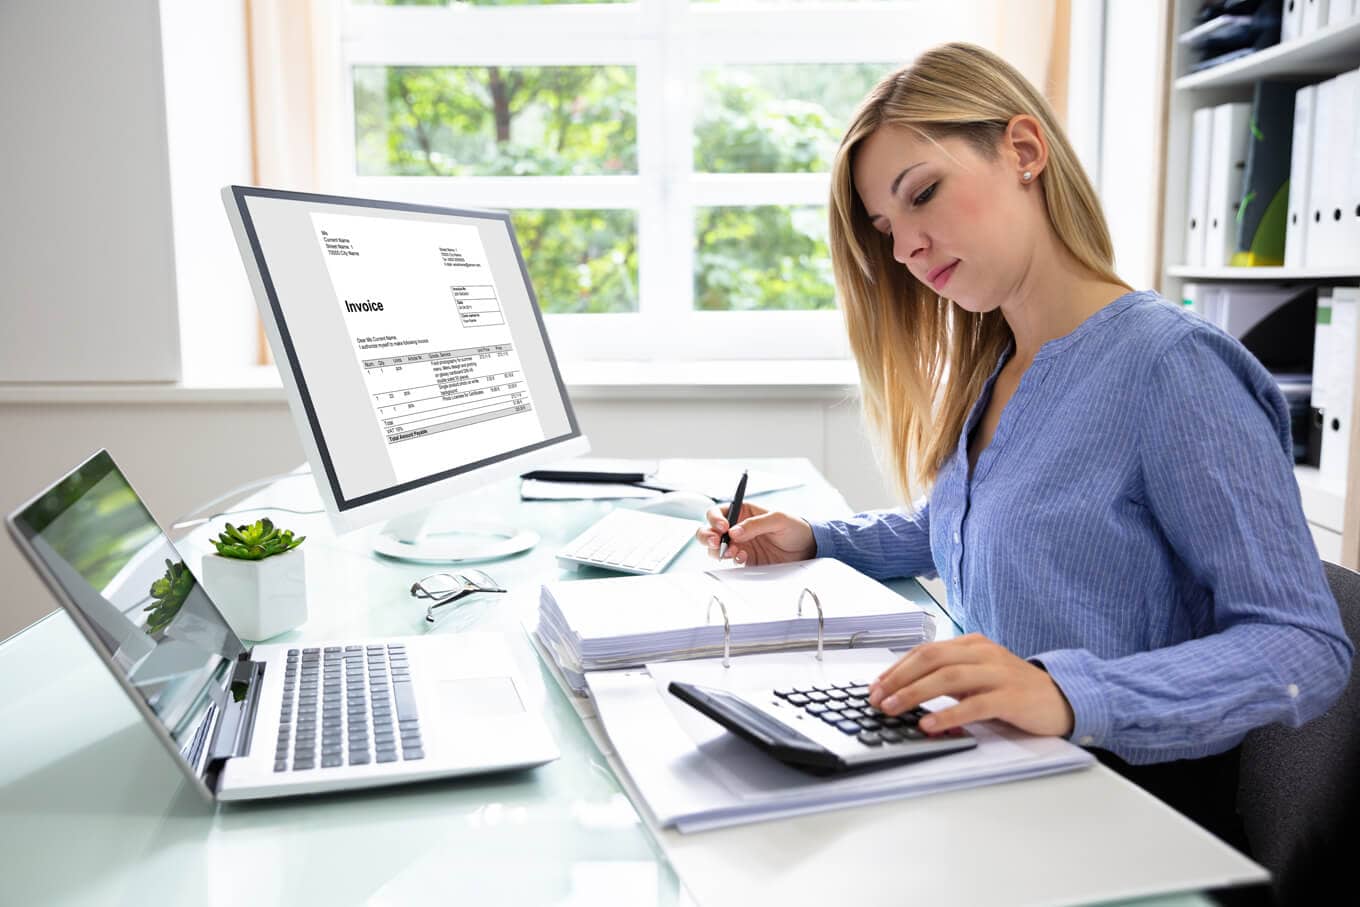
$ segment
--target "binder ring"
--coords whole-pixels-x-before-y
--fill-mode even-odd
[[[706,613],[706,624],[711,620],[711,611],[713,603],[717,602],[724,620],[723,637],[723,668],[730,668],[730,624],[725,604],[714,594],[709,601]]]
[[[801,619],[803,601],[804,597],[811,596],[817,611],[817,650],[816,657],[819,661],[823,660],[824,617],[819,598],[815,592],[805,586],[799,597],[797,614]]]

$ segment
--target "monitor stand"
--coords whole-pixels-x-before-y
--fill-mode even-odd
[[[492,525],[464,525],[454,529],[430,531],[428,526],[431,509],[422,509],[387,522],[374,542],[374,551],[383,556],[399,560],[432,564],[442,564],[500,559],[530,549],[538,543],[539,537],[536,532]]]

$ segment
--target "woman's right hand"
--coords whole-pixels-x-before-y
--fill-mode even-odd
[[[729,532],[730,541],[724,556],[735,559],[738,564],[756,566],[784,563],[808,559],[816,556],[816,544],[811,527],[806,521],[779,511],[769,511],[758,506],[744,503],[738,516],[738,521]],[[710,509],[706,514],[708,526],[697,531],[696,537],[708,550],[711,557],[718,558],[721,538],[724,531],[729,531],[726,515],[726,508],[719,506]]]

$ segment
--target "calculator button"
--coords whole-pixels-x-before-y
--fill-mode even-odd
[[[837,723],[835,726],[844,733],[849,734],[858,734],[862,731],[857,722],[849,720],[844,720]]]
[[[868,698],[869,693],[868,686],[864,685],[848,687],[847,691],[851,696]]]
[[[858,734],[857,739],[862,743],[869,746],[877,746],[881,744],[883,740],[878,733],[866,730]]]
[[[815,703],[822,703],[827,701],[828,697],[826,693],[818,691],[814,691],[805,695],[809,701]]]
[[[818,717],[830,724],[835,724],[844,719],[844,716],[840,711],[828,710],[822,712]]]
[[[820,703],[812,703],[805,707],[806,712],[813,715],[819,715],[829,710],[829,708],[826,704]]]
[[[800,693],[793,693],[787,697],[787,701],[792,705],[801,706],[806,705],[810,700],[807,695]]]
[[[877,732],[883,741],[889,743],[901,742],[904,738],[898,732],[890,728],[882,728]]]
[[[780,698],[786,699],[790,696],[794,694],[795,690],[792,688],[774,689],[774,695]]]
[[[835,700],[843,700],[847,698],[849,694],[840,689],[827,690],[825,695],[830,699]]]
[[[879,722],[871,718],[863,718],[858,720],[858,723],[861,728],[868,731],[878,731],[881,727]]]

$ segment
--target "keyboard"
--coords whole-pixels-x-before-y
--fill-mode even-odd
[[[673,681],[668,688],[670,693],[784,763],[814,774],[829,774],[885,767],[958,752],[976,746],[976,739],[961,727],[933,735],[920,730],[917,722],[930,711],[920,708],[892,717],[868,705],[868,683],[856,681],[841,683],[819,683],[791,686],[772,690],[728,691]]]
[[[696,521],[666,515],[615,508],[567,544],[556,556],[561,566],[589,565],[631,574],[653,574],[661,572],[694,537],[699,525]]]
[[[418,760],[425,758],[406,650],[402,644],[288,649],[274,767],[274,772],[297,771]]]

